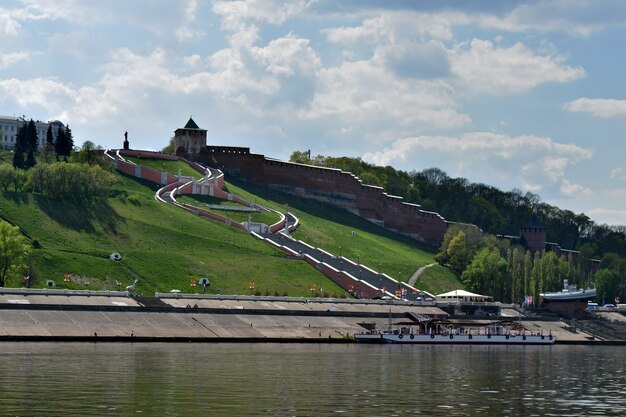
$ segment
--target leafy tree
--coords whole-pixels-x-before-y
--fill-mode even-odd
[[[618,295],[619,277],[615,271],[610,269],[601,269],[595,274],[594,279],[597,295],[597,299],[602,301],[602,303],[613,302],[615,297]]]
[[[4,286],[9,276],[24,267],[23,262],[25,255],[29,250],[26,240],[20,232],[19,228],[8,223],[0,220],[0,287]]]
[[[310,153],[310,151],[293,151],[291,155],[289,161],[291,162],[305,164],[311,164]]]
[[[374,173],[370,172],[363,172],[359,177],[359,178],[362,182],[365,185],[369,185],[382,187],[384,185],[382,180],[377,177]]]
[[[466,270],[463,272],[461,277],[465,285],[469,287],[472,291],[491,296],[497,300],[502,300],[504,296],[503,291],[503,286],[507,271],[507,262],[501,255],[499,249],[488,246],[481,249],[476,255]]]
[[[116,183],[116,178],[109,172],[97,165],[93,165],[74,163],[54,163],[39,165],[29,172],[28,183],[33,191],[54,198],[78,200],[105,197],[109,194],[111,187]]]
[[[95,145],[92,141],[87,140],[83,144],[81,148],[73,154],[72,158],[72,162],[85,163],[90,165],[97,164],[104,166],[105,162],[101,156],[102,147]]]
[[[539,305],[539,295],[543,290],[543,273],[541,260],[542,256],[542,252],[538,251],[534,254],[530,278],[530,292],[533,297],[533,301],[534,305]]]
[[[169,142],[168,145],[161,149],[161,152],[167,154],[173,154],[174,152],[174,137],[171,137]]]
[[[531,252],[527,249],[524,255],[524,273],[523,271],[524,277],[524,296],[533,295],[531,284],[532,262]]]
[[[470,225],[464,225],[456,224],[451,226],[450,226],[444,235],[438,253],[435,258],[440,264],[448,264],[457,247],[460,248],[464,248],[468,251],[465,256],[469,257],[467,263],[463,262],[464,265],[467,266],[479,248],[483,236],[481,231],[475,227]],[[464,235],[462,239],[458,239],[451,251],[449,248],[453,239],[462,231]],[[464,241],[464,246],[460,246],[460,240]],[[458,271],[462,272],[464,268]]]
[[[507,253],[508,255],[508,273],[510,277],[511,283],[510,297],[509,298],[512,303],[521,303],[524,299],[524,252],[522,248],[518,246],[509,249]]]
[[[16,168],[13,167],[7,164],[0,164],[0,185],[7,193],[9,186],[14,185],[14,179],[16,175]]]

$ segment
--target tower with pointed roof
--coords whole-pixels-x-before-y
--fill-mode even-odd
[[[207,130],[199,127],[195,122],[191,116],[186,125],[182,128],[176,129],[174,135],[174,152],[178,155],[183,155],[191,157],[197,156],[205,146],[206,148]]]
[[[535,214],[530,221],[520,229],[520,236],[523,240],[528,248],[533,254],[538,251],[546,251],[547,235],[546,228],[542,225],[539,219]]]

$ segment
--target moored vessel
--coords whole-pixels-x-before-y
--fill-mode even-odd
[[[448,321],[433,320],[427,323],[418,325],[416,330],[411,326],[399,325],[395,327],[391,325],[385,330],[372,329],[366,332],[358,333],[354,336],[356,341],[362,343],[386,343],[409,344],[470,344],[493,345],[551,345],[555,343],[556,339],[549,331],[546,335],[542,332],[530,332],[511,323],[493,322],[481,326],[471,322],[455,323]]]
[[[559,292],[553,292],[541,293],[542,304],[550,311],[570,318],[580,316],[587,308],[588,302],[596,297],[596,288],[579,289],[574,285],[569,284],[568,280],[564,280],[564,284],[563,289]]]

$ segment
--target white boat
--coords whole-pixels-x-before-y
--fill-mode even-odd
[[[574,285],[568,284],[568,280],[564,280],[564,288],[560,292],[542,293],[540,295],[543,300],[550,301],[587,301],[595,298],[596,294],[596,289],[594,288],[579,289]]]
[[[441,322],[423,326],[419,325],[420,329],[431,329],[423,333],[422,331],[414,332],[412,326],[408,327],[389,328],[382,331],[373,330],[355,334],[355,341],[362,343],[386,343],[409,344],[471,344],[494,345],[553,345],[557,339],[551,333],[545,334],[541,332],[529,332],[521,328],[516,330],[499,323],[491,323],[482,327],[477,327],[468,322],[461,326],[454,326],[450,324],[442,328]]]
[[[541,301],[543,306],[550,311],[569,318],[573,318],[581,316],[588,307],[588,302],[596,297],[596,288],[579,289],[574,285],[568,284],[568,280],[564,280],[564,287],[560,292],[540,293]]]

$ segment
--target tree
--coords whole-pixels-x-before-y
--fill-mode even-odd
[[[165,154],[173,154],[174,152],[174,137],[171,137],[169,142],[168,145],[161,149],[161,152]]]
[[[14,184],[15,179],[16,175],[16,168],[13,167],[7,164],[0,164],[0,185],[7,193],[9,186]]]
[[[67,126],[66,124],[65,128],[66,144],[65,151],[64,155],[67,157],[68,156],[72,153],[74,146],[73,134],[68,124]]]
[[[293,151],[291,155],[289,161],[291,162],[305,164],[311,164],[310,153],[310,151]]]
[[[532,296],[533,294],[531,286],[532,262],[531,252],[527,249],[524,255],[524,265],[523,269],[524,279],[524,296]]]
[[[503,300],[504,296],[504,285],[507,269],[507,262],[501,255],[499,250],[495,247],[488,246],[481,249],[476,255],[461,277],[464,283],[472,291],[491,296],[496,300]]]
[[[16,135],[16,139],[15,144],[13,158],[13,167],[20,169],[25,169],[26,167],[24,157],[24,153],[26,152],[28,139],[27,136],[27,130],[25,122],[19,128]]]
[[[463,232],[464,246],[461,246],[468,251],[465,256],[467,256],[467,262],[462,262],[463,266],[463,269],[457,271],[460,272],[469,264],[480,247],[483,236],[481,231],[476,227],[469,225],[463,225],[455,224],[448,228],[442,240],[439,251],[435,258],[440,264],[448,264],[456,249],[461,248],[459,241],[455,242],[455,246],[451,251],[449,247],[452,241],[459,233]]]
[[[55,144],[55,151],[57,155],[57,161],[59,156],[64,155],[64,150],[66,147],[66,139],[65,130],[61,127],[59,127],[57,134],[57,138]]]
[[[597,299],[601,301],[603,304],[608,302],[612,303],[614,299],[618,292],[619,278],[618,274],[612,270],[608,269],[601,269],[596,273],[594,277],[594,281],[597,292]]]
[[[375,173],[371,172],[362,172],[364,173],[360,174],[359,178],[364,185],[369,185],[382,187],[384,185],[380,178],[377,177]]]
[[[470,263],[474,256],[474,252],[469,240],[464,232],[460,231],[450,242],[447,250],[448,260],[450,267],[460,273],[462,273]]]
[[[55,150],[58,156],[64,156],[64,158],[67,162],[67,159],[70,155],[72,151],[74,146],[73,137],[71,130],[67,124],[64,129],[60,126],[57,135],[57,139],[55,145]]]
[[[25,168],[30,168],[36,165],[35,155],[38,149],[38,138],[37,134],[36,125],[32,119],[26,124],[26,153]]]
[[[48,127],[46,134],[46,144],[51,146],[54,147],[54,143],[55,143],[52,129],[52,125],[49,124]]]
[[[0,223],[0,287],[4,287],[9,276],[14,273],[25,267],[23,263],[24,258],[29,250],[26,240],[20,232],[19,228],[1,220]]]
[[[524,253],[522,247],[513,247],[508,250],[508,258],[509,274],[511,282],[510,291],[510,301],[514,303],[519,303],[523,301],[524,297]]]
[[[96,164],[101,161],[104,162],[99,154],[102,148],[99,146],[97,146],[92,142],[88,140],[83,143],[81,148],[76,152],[74,154],[72,158],[72,162],[85,163],[91,165]]]

